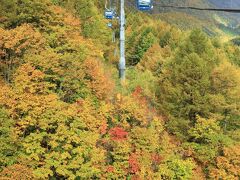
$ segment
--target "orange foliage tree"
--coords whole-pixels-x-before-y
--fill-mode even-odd
[[[24,180],[22,179],[27,180],[31,180],[35,178],[33,174],[32,169],[31,169],[28,167],[24,165],[20,164],[17,164],[13,165],[3,169],[3,170],[0,174],[0,179],[3,180]]]
[[[215,179],[225,179],[238,180],[240,177],[240,146],[238,145],[234,145],[236,146],[228,147],[223,149],[223,155],[216,158],[216,166],[210,169],[210,178]]]
[[[25,24],[23,24],[23,25],[11,30],[7,30],[0,28],[0,70],[1,70],[6,81],[10,81],[13,71],[16,67],[18,65],[21,63],[21,59],[26,51],[31,49],[32,51],[35,50],[40,50],[42,46],[41,46],[44,42],[40,33],[34,30],[31,25]]]

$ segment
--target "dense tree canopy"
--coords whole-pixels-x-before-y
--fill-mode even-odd
[[[158,19],[154,19],[149,15],[127,10],[126,39],[126,56],[128,67],[126,84],[122,87],[117,78],[116,62],[118,61],[118,44],[112,42],[112,30],[108,29],[102,15],[104,4],[97,0],[90,1],[82,0],[32,0],[1,1],[0,14],[0,179],[175,179],[223,179],[240,179],[239,165],[240,157],[239,151],[240,133],[240,77],[239,60],[240,48],[230,43],[223,43],[216,38],[211,38],[201,30],[182,31]],[[114,28],[118,39],[118,30]]]

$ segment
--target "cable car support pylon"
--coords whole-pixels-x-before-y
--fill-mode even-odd
[[[119,76],[122,84],[123,82],[124,84],[125,78],[126,63],[125,56],[125,11],[124,6],[125,0],[119,0],[121,1],[120,4],[120,52],[119,69]]]

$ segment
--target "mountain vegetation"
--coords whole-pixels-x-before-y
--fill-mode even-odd
[[[215,35],[222,36],[222,38],[226,38],[226,35],[230,40],[234,36],[238,35],[239,33],[240,22],[240,18],[239,14],[233,13],[212,12],[206,11],[186,10],[174,8],[165,8],[161,5],[184,6],[188,6],[204,8],[226,8],[239,9],[240,5],[238,0],[228,0],[230,1],[222,0],[164,0],[166,1],[159,0],[155,0],[158,4],[156,8],[155,7],[153,13],[159,14],[160,18],[164,20],[173,25],[175,25],[184,30],[198,28],[203,28],[205,32],[209,35]]]
[[[113,29],[107,28],[107,21],[103,16],[104,2],[97,0],[1,0],[0,9],[0,179],[12,180],[49,179],[125,179],[140,180],[147,179],[192,180],[207,179],[238,180],[240,176],[240,47],[232,42],[223,42],[217,37],[211,37],[200,28],[184,30],[165,21],[160,17],[126,8],[126,47],[127,75],[125,84],[121,85],[118,79],[117,67],[119,50],[117,41],[113,42],[113,33],[119,38],[117,20],[113,20]]]

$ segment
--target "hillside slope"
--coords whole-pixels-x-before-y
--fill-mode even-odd
[[[199,29],[185,31],[149,14],[126,8],[126,55],[127,67],[126,83],[120,84],[117,67],[118,61],[119,32],[118,20],[112,20],[113,28],[107,28],[108,21],[103,17],[104,1],[94,0],[5,0],[1,2],[0,21],[0,179],[15,180],[49,179],[53,180],[74,179],[92,179],[96,180],[127,179],[132,180],[157,179],[182,179],[186,180],[225,179],[238,180],[240,176],[240,112],[240,48],[230,43],[222,43],[220,39],[210,37]],[[116,41],[111,40],[115,33]]]
[[[159,6],[155,7],[153,11],[157,14],[160,13],[160,17],[172,24],[180,24],[179,28],[186,29],[190,29],[197,26],[197,27],[205,29],[206,32],[213,35],[223,35],[234,36],[240,33],[238,28],[240,24],[239,18],[240,16],[235,14],[230,13],[206,12],[191,10],[182,10],[166,8],[161,8],[160,4]],[[226,1],[202,0],[181,0],[175,1],[177,0],[159,1],[155,1],[163,5],[184,6],[202,7],[209,8],[207,7],[224,8],[236,8],[240,8],[239,1],[233,0],[231,5],[230,1]]]

